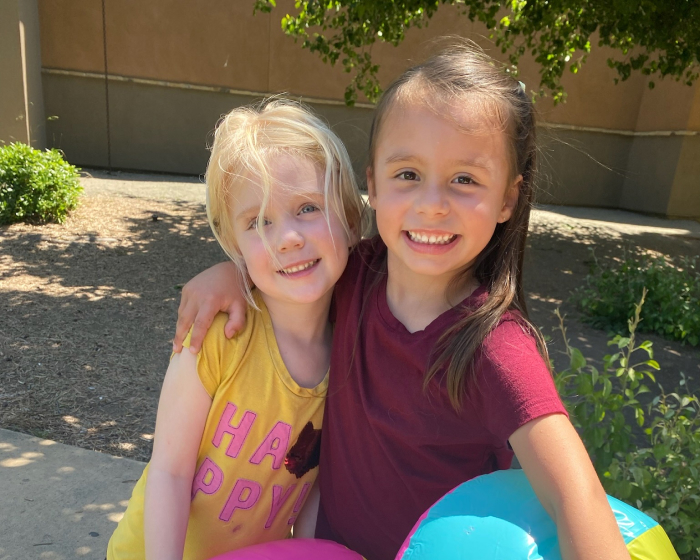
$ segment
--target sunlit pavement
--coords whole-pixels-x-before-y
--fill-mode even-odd
[[[0,428],[0,560],[59,560],[70,559],[103,560],[108,540],[124,511],[132,489],[144,467],[144,463],[69,446],[6,430]]]

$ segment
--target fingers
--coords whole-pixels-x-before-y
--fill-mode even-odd
[[[245,324],[247,305],[246,301],[242,302],[236,301],[231,304],[225,311],[229,317],[224,329],[226,337],[230,339],[238,332],[244,328]]]
[[[186,337],[194,320],[197,309],[189,304],[189,299],[183,294],[178,311],[178,317],[176,327],[176,332],[173,341],[173,352],[180,353],[182,349],[182,344]]]
[[[212,323],[214,318],[218,312],[218,309],[208,304],[204,304],[199,310],[193,324],[192,332],[189,349],[192,354],[197,354],[201,348],[204,338]]]

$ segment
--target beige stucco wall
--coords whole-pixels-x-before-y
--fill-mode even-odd
[[[4,54],[0,58],[0,76],[4,77],[0,85],[0,141],[4,142],[21,141],[26,142],[28,137],[25,104],[22,61],[16,0],[1,0],[0,5],[0,52]]]
[[[0,144],[18,141],[30,144],[37,148],[43,148],[45,144],[45,136],[43,98],[41,79],[40,36],[37,0],[0,0]]]
[[[41,25],[41,54],[45,71],[43,78],[47,114],[60,117],[49,123],[49,143],[60,146],[75,163],[88,166],[107,166],[107,142],[103,45],[106,39],[109,75],[111,165],[118,168],[195,173],[204,172],[207,139],[220,114],[237,105],[253,101],[257,94],[285,92],[308,101],[336,127],[360,170],[364,161],[371,110],[363,107],[347,108],[341,104],[349,78],[340,65],[333,68],[280,32],[280,16],[293,10],[293,0],[281,0],[273,13],[252,15],[253,0],[209,0],[205,9],[188,0],[106,0],[106,38],[102,36],[102,0],[38,0]],[[568,102],[555,107],[547,98],[536,103],[542,123],[544,184],[543,201],[569,204],[620,207],[662,214],[700,215],[695,209],[697,182],[695,175],[700,149],[692,134],[700,129],[700,91],[666,79],[650,91],[646,77],[635,73],[628,81],[614,85],[615,72],[605,64],[611,52],[596,47],[579,74],[563,76]],[[490,41],[485,27],[459,16],[457,8],[442,6],[426,28],[409,30],[400,48],[378,43],[373,50],[384,85],[431,52],[432,38],[455,33],[477,41],[495,58],[503,57]],[[520,78],[533,90],[539,83],[537,67],[530,58],[521,63]],[[679,131],[687,136],[668,135]]]
[[[145,3],[135,0],[106,0],[108,66],[110,73],[165,81],[209,85],[256,92],[283,92],[315,98],[341,100],[349,78],[340,65],[332,68],[279,30],[280,15],[293,10],[293,1],[285,0],[270,14],[252,14],[253,1],[211,0],[205,10],[188,0],[162,0]],[[564,78],[569,103],[555,107],[546,101],[539,104],[543,118],[550,122],[582,126],[634,130],[646,79],[638,75],[616,86],[613,80],[616,74],[606,65],[607,49],[596,49],[577,76],[567,74]],[[104,70],[101,3],[95,0],[41,0],[42,56],[46,67],[99,73]],[[386,85],[409,65],[423,59],[431,50],[430,41],[435,37],[458,34],[475,40],[496,58],[504,58],[490,41],[486,27],[459,16],[457,7],[443,6],[424,29],[411,29],[399,48],[379,42],[372,51],[381,68],[380,80]],[[522,64],[521,77],[532,88],[538,87],[539,79],[534,61],[525,59]],[[672,122],[675,107],[671,107],[667,118]]]

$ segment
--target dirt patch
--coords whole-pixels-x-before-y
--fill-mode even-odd
[[[700,224],[692,221],[668,220],[619,211],[579,208],[547,207],[533,213],[525,265],[525,285],[531,317],[544,334],[552,337],[548,346],[557,368],[564,368],[568,365],[554,312],[558,307],[566,317],[567,334],[571,344],[580,349],[587,358],[600,366],[603,356],[615,352],[607,343],[612,334],[591,327],[581,322],[581,316],[569,301],[570,293],[583,284],[593,258],[593,253],[601,261],[623,257],[624,251],[637,250],[653,255],[674,258],[700,256]],[[690,390],[700,395],[700,348],[685,345],[648,333],[638,333],[638,341],[649,340],[653,342],[654,357],[663,368],[656,374],[657,380],[667,392],[677,388],[681,372],[691,378]]]
[[[149,459],[160,385],[167,365],[182,284],[198,272],[224,257],[210,233],[203,204],[204,192],[200,180],[155,176],[95,173],[96,178],[83,179],[86,190],[81,205],[64,225],[33,226],[20,223],[0,228],[0,426],[73,445],[142,460]],[[567,300],[571,290],[580,285],[588,270],[589,248],[594,246],[599,257],[619,255],[621,246],[633,246],[669,256],[700,255],[700,225],[690,222],[675,222],[616,212],[553,208],[534,213],[525,273],[533,320],[549,335],[557,322],[551,311],[559,305],[568,316],[569,339],[594,361],[608,352],[605,333],[583,325]],[[700,379],[700,351],[653,336],[644,336],[653,341],[662,370],[659,378],[667,389],[676,385],[680,371]],[[550,346],[556,364],[564,365],[559,338],[555,334]]]

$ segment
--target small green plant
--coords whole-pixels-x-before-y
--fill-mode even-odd
[[[697,481],[700,470],[700,406],[697,396],[674,393],[666,394],[662,391],[661,395],[656,397],[651,406],[653,421],[645,431],[650,440],[650,447],[632,450],[613,459],[606,476],[606,487],[609,492],[635,505],[655,519],[664,527],[681,557],[694,560],[700,559],[700,488]],[[685,385],[685,378],[680,382]]]
[[[79,181],[79,170],[65,161],[61,153],[54,149],[43,151],[36,150],[22,143],[14,143],[0,147],[0,226],[21,221],[54,222],[62,223],[70,210],[77,206],[79,195],[82,191]]]
[[[574,292],[573,299],[586,321],[596,327],[616,331],[624,329],[628,318],[634,313],[635,304],[640,298],[644,287],[649,292],[640,330],[659,334],[667,338],[689,343],[694,346],[700,345],[700,272],[696,258],[684,258],[677,264],[660,257],[655,258],[642,254],[629,254],[618,264],[602,265],[595,257],[585,285]]]
[[[604,487],[608,493],[635,506],[657,520],[665,529],[678,553],[686,560],[700,560],[700,490],[697,483],[700,473],[700,405],[696,395],[667,394],[656,384],[654,372],[661,368],[653,358],[652,342],[636,343],[636,333],[647,291],[643,289],[640,301],[635,304],[633,317],[627,321],[628,336],[616,335],[607,343],[617,351],[604,357],[602,370],[590,364],[579,350],[571,346],[567,338],[563,318],[557,311],[569,361],[569,368],[555,374],[557,387],[570,412],[572,422],[578,429]],[[638,398],[651,390],[644,382],[652,382],[660,393],[645,406]],[[680,386],[687,388],[686,378],[682,376]]]

